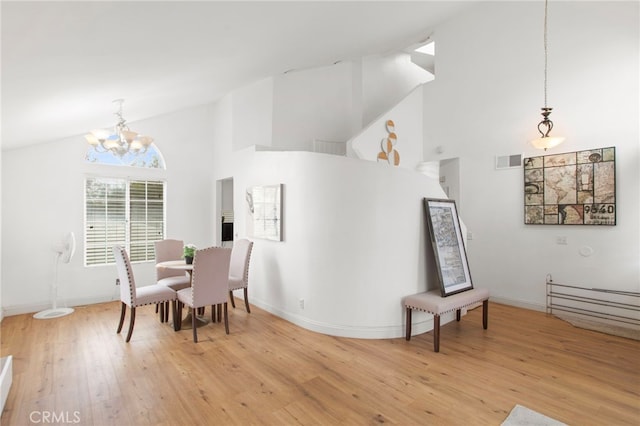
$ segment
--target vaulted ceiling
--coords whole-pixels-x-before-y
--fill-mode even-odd
[[[449,1],[412,1],[408,2],[380,1],[316,1],[253,2],[237,1],[151,1],[129,2],[76,1],[56,2],[1,1],[1,49],[2,149],[9,149],[83,134],[94,128],[111,126],[115,123],[113,99],[125,98],[124,117],[131,122],[198,105],[214,102],[232,90],[255,81],[290,70],[321,66],[369,55],[394,52],[425,39],[437,24],[462,11],[475,2]]]

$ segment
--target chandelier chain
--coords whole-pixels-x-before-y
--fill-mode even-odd
[[[126,121],[123,116],[123,105],[124,99],[118,99],[113,101],[113,102],[118,104],[118,109],[119,110],[114,113],[118,118],[118,122],[116,127],[122,129],[129,130],[127,126],[126,125]]]

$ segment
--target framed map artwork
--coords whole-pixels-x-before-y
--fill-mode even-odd
[[[524,224],[569,225],[616,225],[615,154],[615,147],[602,148],[568,153],[524,158]]]
[[[424,202],[429,232],[437,267],[441,293],[442,297],[465,291],[473,288],[458,216],[455,201],[447,199],[431,199],[425,198]]]

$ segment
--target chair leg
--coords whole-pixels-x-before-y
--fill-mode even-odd
[[[174,329],[175,331],[179,331],[181,330],[182,320],[182,306],[183,306],[182,302],[178,301],[177,300],[176,311],[176,315],[178,315],[174,317]]]
[[[227,335],[229,334],[228,315],[228,306],[226,302],[224,304],[224,316],[225,330]]]
[[[229,296],[231,303],[232,307],[235,309],[236,305],[235,307],[235,302],[234,298],[233,291],[230,290],[229,292]]]
[[[172,303],[172,313],[173,319],[174,331],[178,331],[178,317],[179,319],[177,312],[177,302],[178,301],[174,300],[170,303]]]
[[[121,302],[121,314],[118,327],[117,329],[117,333],[119,333],[121,332],[124,321],[126,309],[126,304],[123,302]]]
[[[155,305],[159,305],[159,315],[161,323],[163,323],[165,319],[165,304],[166,303],[162,302]]]
[[[221,322],[222,316],[222,304],[218,304],[217,307],[217,322]]]
[[[434,315],[434,326],[433,330],[434,342],[434,352],[439,352],[440,327],[440,316],[438,315]]]
[[[193,308],[192,311],[192,323],[193,335],[193,339],[194,343],[197,343],[198,342],[197,337],[197,329],[196,320],[197,322],[196,316],[197,308]]]
[[[211,306],[211,320],[212,322],[216,322],[216,305],[214,304],[212,305]]]
[[[165,323],[169,321],[169,312],[170,304],[168,300],[165,304],[164,321]]]
[[[409,306],[406,309],[406,340],[409,341],[411,337],[412,319],[412,310]]]
[[[484,300],[483,303],[483,328],[486,329],[488,328],[488,300]]]
[[[459,322],[461,318],[461,309],[457,309],[456,312],[456,321],[458,321]]]
[[[126,343],[130,341],[134,326],[135,322],[136,307],[131,307],[130,325],[129,327],[128,334],[126,339]]]
[[[248,289],[246,286],[244,289],[244,299],[246,310],[249,314],[250,313],[250,309],[248,301]]]

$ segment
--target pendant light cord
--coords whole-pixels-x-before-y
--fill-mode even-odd
[[[544,51],[544,107],[547,108],[547,64],[548,60],[547,58],[548,54],[547,27],[547,16],[548,0],[545,0],[544,17],[544,35],[543,39]]]

